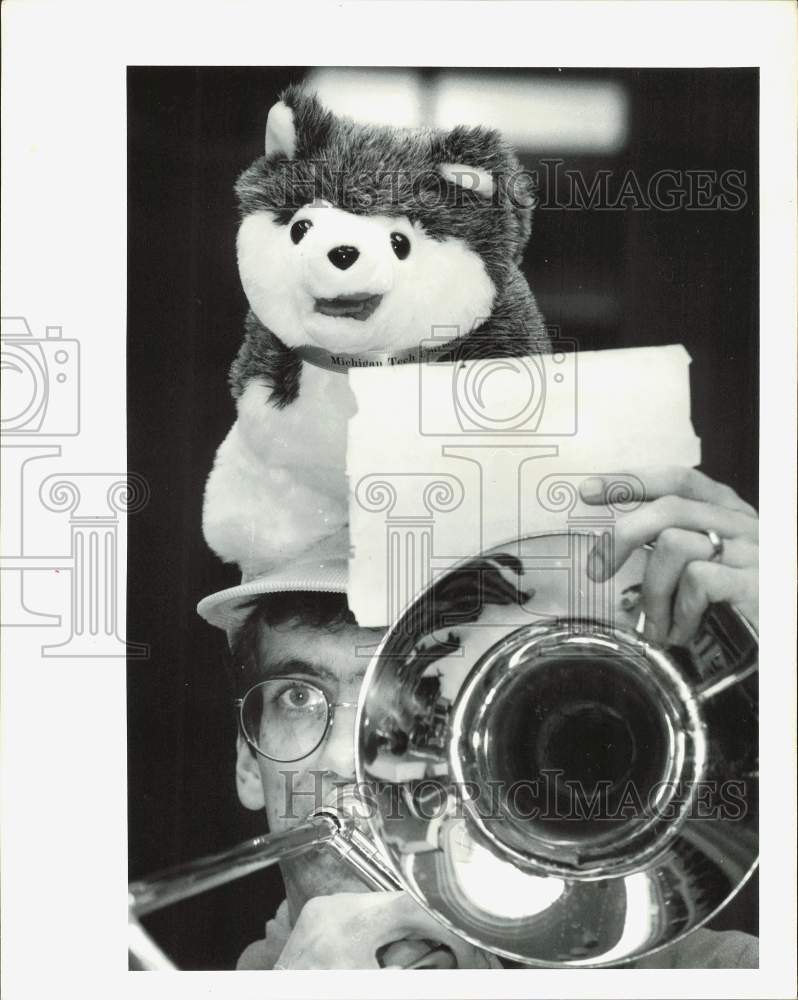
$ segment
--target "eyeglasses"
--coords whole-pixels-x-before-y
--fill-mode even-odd
[[[356,707],[356,702],[330,702],[321,688],[307,681],[291,677],[273,677],[256,684],[237,702],[241,730],[248,743],[256,752],[273,761],[284,762],[298,761],[308,756],[321,745],[334,721],[334,709],[338,707]]]

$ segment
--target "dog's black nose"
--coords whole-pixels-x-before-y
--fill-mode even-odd
[[[342,270],[346,270],[356,261],[359,256],[359,250],[353,246],[344,245],[333,248],[328,254],[328,257],[334,266]]]

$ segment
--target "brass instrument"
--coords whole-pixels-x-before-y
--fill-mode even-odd
[[[442,574],[392,625],[374,654],[364,680],[356,721],[357,795],[372,836],[364,837],[348,808],[323,809],[289,832],[258,838],[219,855],[130,886],[131,952],[143,967],[165,967],[168,961],[144,932],[137,919],[150,911],[324,843],[348,862],[370,888],[404,888],[442,924],[477,946],[524,965],[552,967],[600,967],[629,963],[674,942],[717,914],[746,881],[757,865],[757,632],[728,605],[712,605],[688,646],[665,648],[644,638],[638,600],[647,553],[639,549],[609,582],[594,583],[584,567],[594,536],[574,531],[524,537],[465,561]]]

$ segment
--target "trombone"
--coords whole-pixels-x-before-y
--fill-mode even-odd
[[[134,968],[173,968],[139,921],[148,913],[313,848],[332,850],[373,890],[404,888],[441,924],[474,945],[514,962],[541,967],[605,967],[629,963],[670,945],[706,922],[733,897],[757,867],[758,636],[742,615],[725,604],[710,606],[698,634],[684,647],[663,647],[646,639],[635,602],[648,553],[639,549],[612,580],[597,584],[586,575],[586,556],[595,540],[589,534],[569,531],[523,537],[457,564],[414,599],[385,635],[369,664],[359,701],[355,731],[356,794],[326,805],[290,831],[261,837],[129,886],[130,950]]]
[[[128,888],[129,926],[129,949],[132,967],[156,971],[176,968],[171,961],[146,932],[139,921],[141,917],[315,848],[324,847],[351,866],[367,887],[376,890],[401,890],[402,885],[379,856],[373,844],[355,825],[356,804],[350,794],[347,805],[330,805],[314,811],[309,818],[292,829],[279,833],[251,838],[231,848],[167,870],[147,879],[130,883]]]

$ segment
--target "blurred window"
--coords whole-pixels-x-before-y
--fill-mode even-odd
[[[305,82],[311,91],[315,91],[322,103],[336,114],[348,116],[358,121],[376,124],[389,124],[402,127],[415,127],[422,124],[421,80],[417,70],[323,68],[311,70]]]
[[[324,68],[311,71],[307,82],[332,111],[366,122],[411,126],[428,125],[449,130],[457,125],[489,125],[499,130],[510,143],[520,149],[544,153],[588,153],[611,156],[624,146],[628,129],[629,103],[626,87],[615,81],[542,77],[535,78],[533,70],[522,74],[451,70],[440,71]]]

